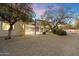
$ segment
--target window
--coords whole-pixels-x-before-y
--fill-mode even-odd
[[[10,26],[8,23],[4,23],[3,21],[2,26],[2,30],[8,30]],[[13,28],[14,30],[14,25]]]

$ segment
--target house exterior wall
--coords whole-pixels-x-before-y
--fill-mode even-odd
[[[35,31],[35,25],[31,25],[31,24],[25,25],[25,35],[35,35],[35,34],[41,34],[41,28],[39,26],[36,26],[36,31]],[[36,33],[35,32],[36,32]]]
[[[32,23],[27,24],[23,24],[25,23],[18,21],[20,22],[15,23],[14,25],[14,29],[12,31],[12,35],[16,36],[17,35],[34,35],[35,33],[35,25],[30,24]],[[0,21],[0,36],[7,36],[8,34],[8,30],[2,30],[2,23],[4,23]],[[37,34],[41,34],[41,25],[37,25],[36,28],[37,28],[36,33]],[[24,25],[24,26],[23,27],[23,25]]]
[[[12,35],[22,35],[23,30],[20,25],[20,22],[17,22],[14,26],[14,30],[12,30]],[[0,36],[7,36],[8,32],[8,30],[2,30],[2,23],[4,23],[0,21]]]

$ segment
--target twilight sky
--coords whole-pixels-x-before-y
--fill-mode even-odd
[[[40,14],[41,16],[45,11],[46,10],[47,10],[49,6],[53,6],[54,8],[55,9],[59,7],[60,6],[64,5],[64,7],[72,8],[70,9],[76,14],[74,15],[79,15],[79,4],[77,3],[35,3],[34,5],[33,3],[33,8],[36,14],[36,18],[40,18]]]

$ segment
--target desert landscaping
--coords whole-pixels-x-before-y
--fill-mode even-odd
[[[79,34],[77,33],[70,33],[66,36],[60,36],[53,34],[39,35],[33,36],[19,37],[18,36],[14,37],[10,40],[4,40],[4,38],[0,38],[0,55],[2,55],[6,56],[7,54],[7,56],[11,55],[22,56],[26,56],[24,55],[29,56],[61,56],[61,55],[66,56],[70,56],[73,55],[73,56],[77,55],[75,56],[79,55],[79,44],[78,46],[79,42]]]
[[[67,3],[56,3],[58,4],[52,3],[37,3],[39,4],[35,3],[5,3],[1,4],[0,2],[0,56],[79,56],[79,4],[77,4],[71,3],[73,4]]]

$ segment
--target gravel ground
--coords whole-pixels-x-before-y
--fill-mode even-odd
[[[72,33],[70,34],[66,35],[68,36],[60,36],[52,34],[42,35],[31,36],[21,37],[13,37],[13,38],[9,40],[5,40],[2,38],[0,38],[0,55],[3,56],[79,56],[79,34]]]

